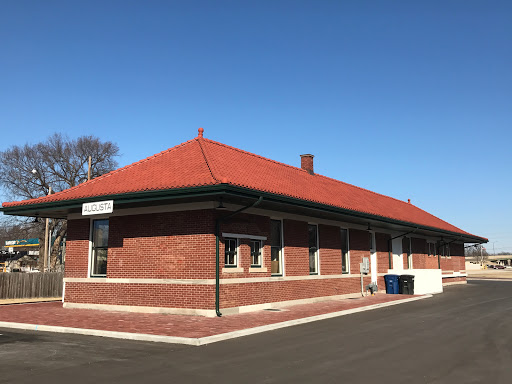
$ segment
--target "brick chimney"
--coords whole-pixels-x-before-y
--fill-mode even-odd
[[[302,154],[304,155],[300,155],[301,159],[301,167],[302,169],[307,171],[308,173],[312,175],[314,174],[313,161],[314,155],[310,154]]]

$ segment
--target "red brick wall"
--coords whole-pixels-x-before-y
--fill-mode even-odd
[[[317,279],[304,281],[282,281],[259,283],[250,283],[221,285],[221,308],[237,307],[243,305],[250,305],[300,299],[356,293],[360,292],[360,277],[342,277],[344,278],[326,279]],[[385,289],[384,278],[378,276],[378,285],[380,289]],[[364,287],[371,282],[370,274],[364,278]]]
[[[360,274],[360,265],[363,257],[370,257],[370,253],[369,232],[363,230],[353,229],[349,229],[349,237],[350,259],[350,272],[353,274]]]
[[[89,245],[90,223],[89,219],[82,219],[78,220],[68,220],[67,227],[66,255],[65,266],[65,277],[84,278],[88,277],[88,263]]]
[[[285,246],[284,255],[285,272],[286,276],[309,276],[309,260],[308,227],[308,222],[289,220],[283,220],[284,231],[284,244]]]
[[[402,240],[402,255],[403,265],[403,269],[408,269],[408,251],[410,247],[410,241],[408,237],[403,237]]]
[[[437,257],[433,256],[428,256],[428,243],[426,239],[416,238],[411,239],[412,243],[413,265],[413,269],[438,269],[438,264]]]
[[[182,278],[186,279],[211,278],[215,276],[215,246],[213,210],[198,210],[196,211],[164,213],[133,216],[114,217],[110,218],[109,237],[109,248],[107,270],[107,278]]]
[[[377,269],[378,273],[387,273],[389,268],[389,241],[392,237],[388,234],[380,233],[375,233],[376,244],[377,258]],[[392,259],[392,254],[391,257]]]
[[[467,280],[467,278],[465,277],[452,277],[448,278],[443,278],[442,283],[444,284],[448,284],[456,282],[466,282]]]
[[[337,275],[342,274],[341,236],[340,228],[335,226],[319,225],[320,262],[320,273],[323,275]]]
[[[450,257],[441,257],[441,269],[444,271],[461,271],[465,270],[464,244],[460,243],[452,243],[448,246],[450,246]]]
[[[72,303],[116,305],[160,307],[177,308],[202,309],[215,309],[215,285],[209,285],[163,284],[132,284],[110,283],[83,283],[67,282],[65,288],[65,301]]]
[[[215,279],[215,217],[226,213],[213,210],[197,210],[132,216],[114,217],[110,219],[109,248],[107,278],[198,279]],[[279,280],[265,283],[221,284],[221,308],[360,292],[360,281],[358,276],[332,279],[309,279],[308,222],[284,219],[283,224],[285,277],[304,276],[307,280]],[[214,309],[215,285],[87,283],[67,282],[66,287],[66,302],[208,309]],[[240,273],[221,273],[221,279],[270,277],[270,218],[265,216],[241,214],[221,224],[221,232],[244,234],[268,237],[263,246],[263,265],[268,272],[250,273],[250,239],[241,239],[238,251],[239,265],[244,271]],[[69,220],[66,262],[66,278],[83,278],[87,276],[90,219]],[[341,240],[339,226],[319,225],[320,276],[341,274]],[[350,228],[349,233],[350,259],[350,273],[358,275],[362,257],[370,257],[369,232]],[[425,256],[425,240],[413,238],[414,268],[437,268],[437,258]],[[376,233],[377,273],[386,273],[388,269],[388,234]],[[462,258],[455,255],[463,253],[463,245],[452,245],[452,259],[443,259],[445,269],[458,270],[464,265]],[[220,268],[224,268],[224,239],[220,237]],[[379,287],[384,288],[383,277],[378,277]],[[370,282],[370,276],[365,276],[365,285]],[[405,246],[404,264],[408,261]]]

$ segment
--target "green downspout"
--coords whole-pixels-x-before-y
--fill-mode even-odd
[[[250,208],[255,207],[260,204],[264,197],[260,196],[258,200],[252,204],[248,206],[242,208],[227,215],[222,217],[216,218],[215,223],[216,247],[216,298],[215,307],[217,316],[221,317],[222,315],[220,311],[220,266],[219,247],[220,227],[220,223],[237,214]]]

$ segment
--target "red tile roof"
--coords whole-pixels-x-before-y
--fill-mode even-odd
[[[317,174],[312,175],[302,169],[274,161],[227,145],[203,138],[201,130],[198,137],[145,159],[96,178],[74,187],[52,195],[24,201],[3,203],[4,208],[54,202],[135,192],[163,190],[212,185],[223,183],[294,198],[349,210],[467,235],[474,236],[442,220],[411,204],[336,180]]]

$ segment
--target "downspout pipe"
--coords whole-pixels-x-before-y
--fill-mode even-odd
[[[389,269],[392,269],[391,248],[391,244],[392,240],[402,237],[415,232],[420,228],[415,228],[415,229],[389,239],[388,242],[388,255]]]
[[[215,223],[216,249],[216,289],[215,304],[216,316],[221,317],[222,315],[220,311],[220,261],[219,248],[220,228],[220,224],[226,221],[230,218],[250,208],[256,207],[258,205],[263,201],[263,197],[261,195],[258,200],[252,204],[237,210],[231,213],[221,217],[216,218]]]

